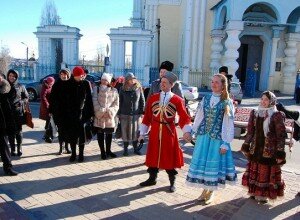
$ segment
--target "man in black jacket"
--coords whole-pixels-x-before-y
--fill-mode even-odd
[[[14,132],[14,123],[11,106],[9,101],[8,98],[8,92],[9,92],[11,88],[8,82],[0,75],[0,148],[1,160],[2,158],[4,172],[6,175],[13,176],[17,175],[18,173],[12,169],[11,158],[8,143],[8,135],[12,132]]]

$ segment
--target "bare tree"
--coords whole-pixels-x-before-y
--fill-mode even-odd
[[[45,4],[44,9],[42,11],[41,19],[40,24],[41,26],[48,25],[60,25],[61,23],[60,18],[57,12],[57,10],[55,4],[52,0],[47,0]]]
[[[4,74],[8,71],[8,67],[11,62],[11,58],[10,54],[9,56],[10,52],[9,48],[8,48],[4,46],[1,47],[0,56],[0,73]]]

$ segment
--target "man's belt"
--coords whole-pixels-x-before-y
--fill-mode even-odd
[[[154,121],[164,125],[166,125],[166,126],[171,134],[174,135],[174,134],[170,126],[170,124],[174,124],[174,122],[171,122],[169,123],[165,121],[161,121],[157,120],[154,119]]]

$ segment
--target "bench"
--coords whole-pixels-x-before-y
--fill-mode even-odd
[[[235,111],[234,121],[234,125],[236,132],[235,131],[235,138],[244,139],[239,135],[241,134],[236,134],[237,133],[241,131],[241,129],[247,129],[248,123],[249,117],[250,119],[250,114],[253,109],[254,108],[241,107],[237,107]],[[290,151],[294,143],[293,138],[294,128],[294,124],[296,122],[292,119],[288,119],[286,118],[285,120],[285,124],[287,136],[285,144],[288,146]]]

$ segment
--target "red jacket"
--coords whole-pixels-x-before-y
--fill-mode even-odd
[[[52,86],[50,87],[44,83],[43,83],[40,96],[41,97],[41,101],[40,108],[39,118],[43,120],[47,120],[49,117],[49,99],[52,87]]]
[[[190,118],[186,111],[183,99],[178,96],[174,94],[171,98],[166,108],[164,109],[159,106],[159,102],[160,94],[158,93],[151,96],[148,101],[146,106],[145,113],[142,123],[150,127],[151,125],[151,130],[149,136],[149,141],[147,149],[146,160],[146,166],[158,168],[163,169],[170,169],[179,168],[184,165],[183,154],[179,144],[175,124],[175,120],[176,112],[179,116],[179,125],[182,129],[186,125],[191,123]]]

